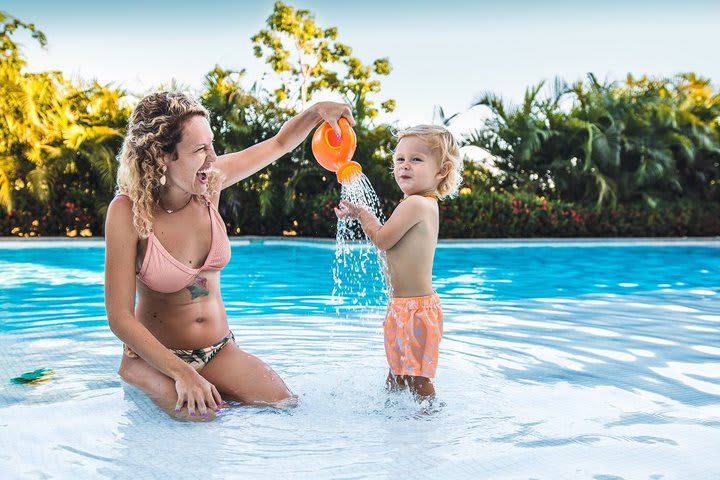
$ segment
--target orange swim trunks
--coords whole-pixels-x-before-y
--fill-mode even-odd
[[[437,366],[439,345],[443,331],[443,317],[440,300],[436,292],[428,296],[392,298],[388,305],[384,328],[385,347],[386,355],[391,372],[395,375],[407,375],[434,378]]]

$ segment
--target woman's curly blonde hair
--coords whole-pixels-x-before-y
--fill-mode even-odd
[[[456,196],[463,181],[462,177],[463,167],[463,160],[460,154],[458,145],[453,136],[446,128],[436,125],[419,125],[399,131],[396,135],[398,142],[403,138],[413,136],[421,138],[438,156],[441,167],[449,162],[450,166],[449,173],[439,184],[435,193],[439,199]]]
[[[119,167],[117,179],[118,192],[128,195],[133,203],[133,223],[140,237],[146,239],[152,230],[153,213],[158,206],[161,186],[160,179],[163,174],[162,156],[170,154],[177,158],[176,146],[182,139],[184,123],[190,118],[197,115],[209,118],[209,112],[194,99],[182,93],[168,92],[160,92],[145,96],[136,106],[130,118],[123,144],[119,156]],[[208,191],[202,198],[207,202],[218,193],[222,182],[220,173],[212,170],[209,174]]]

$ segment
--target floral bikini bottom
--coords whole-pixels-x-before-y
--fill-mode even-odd
[[[199,370],[210,362],[219,351],[230,341],[234,341],[234,334],[230,331],[225,337],[207,348],[186,350],[180,349],[168,349],[196,370]],[[124,344],[123,347],[125,355],[130,358],[138,358],[137,354]]]

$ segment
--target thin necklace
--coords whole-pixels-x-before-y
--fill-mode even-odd
[[[159,200],[160,207],[167,213],[170,214],[177,212],[183,209],[189,205],[193,198],[192,194],[189,199],[182,207],[175,209],[169,209],[165,208],[162,204],[162,200]]]

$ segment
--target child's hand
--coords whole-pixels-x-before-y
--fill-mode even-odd
[[[340,204],[336,207],[334,209],[338,219],[342,220],[358,218],[360,214],[361,207],[346,200],[341,200]]]

